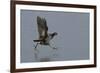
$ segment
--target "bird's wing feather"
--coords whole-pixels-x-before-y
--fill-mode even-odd
[[[46,19],[44,18],[40,18],[42,17],[37,16],[37,23],[39,35],[39,38],[47,36],[48,29]]]

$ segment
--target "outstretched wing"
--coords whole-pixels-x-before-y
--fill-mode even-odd
[[[47,35],[48,30],[47,23],[45,18],[40,18],[42,17],[37,16],[37,24],[38,28],[39,36],[40,39],[45,38],[48,34]]]

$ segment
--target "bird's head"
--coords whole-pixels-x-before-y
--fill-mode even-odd
[[[55,36],[59,33],[55,32],[50,34],[49,35],[52,40],[54,37]]]
[[[58,33],[56,32],[54,32],[53,35],[58,35]]]
[[[55,33],[52,33],[52,37],[56,36],[57,35],[59,34],[57,32],[53,32]]]

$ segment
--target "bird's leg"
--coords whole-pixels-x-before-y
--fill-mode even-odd
[[[36,50],[34,51],[39,51],[37,50],[37,46],[40,44],[38,43],[36,44],[34,49]]]
[[[39,43],[37,43],[34,48],[35,51],[34,54],[36,61],[38,61],[38,54],[39,50],[38,52],[37,47]]]
[[[52,47],[49,43],[49,47],[52,48],[54,53],[52,54],[55,59],[58,55],[57,52],[58,48],[54,47]]]
[[[56,47],[52,47],[49,43],[49,47],[53,49],[58,49]]]
[[[36,49],[38,45],[38,43],[36,44],[34,49],[36,50]]]

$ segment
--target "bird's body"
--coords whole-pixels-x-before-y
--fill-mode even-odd
[[[34,42],[37,42],[42,45],[49,45],[50,47],[50,40],[52,40],[53,39],[56,34],[57,36],[57,33],[56,32],[50,33],[48,33],[48,28],[47,23],[45,19],[46,18],[40,18],[42,17],[37,16],[37,24],[39,36],[38,40],[34,40]]]
[[[54,37],[54,34],[56,35],[56,33],[54,33],[50,34],[50,32],[47,37],[42,41],[40,41],[40,44],[43,45],[49,45],[50,39],[51,41]]]

